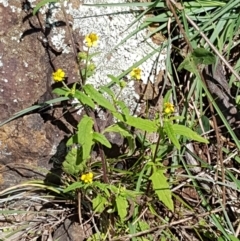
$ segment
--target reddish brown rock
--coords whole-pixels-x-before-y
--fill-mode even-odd
[[[43,40],[49,40],[52,35],[50,30],[50,34],[46,35],[44,19],[44,15],[39,14],[39,17],[30,15],[32,10],[23,4],[27,1],[11,0],[7,7],[0,3],[0,111],[0,123],[5,120],[13,116],[13,114],[33,105],[35,102],[41,102],[54,98],[51,94],[51,86],[52,82],[51,75],[55,68],[61,68],[65,70],[70,81],[77,80],[77,75],[76,66],[73,53],[56,53],[51,44],[46,44]],[[44,178],[44,174],[52,167],[48,164],[50,159],[55,153],[59,144],[62,140],[64,136],[63,130],[58,128],[55,121],[53,126],[49,120],[46,124],[39,114],[29,114],[0,127],[0,179],[1,189],[18,183],[27,178],[39,177]],[[69,38],[66,38],[66,44],[70,43]],[[63,15],[59,15],[59,21],[62,20]],[[67,31],[66,26],[62,27]]]
[[[49,163],[50,158],[56,153],[59,142],[63,139],[63,133],[60,132],[57,127],[53,126],[49,121],[45,123],[39,114],[34,114],[27,116],[9,123],[0,129],[0,159],[2,179],[1,182],[1,190],[5,187],[19,183],[22,180],[26,178],[40,178],[44,179],[46,174],[51,167]]]
[[[23,19],[25,15],[24,11],[17,12],[17,10],[14,13],[10,7],[3,7],[0,3],[0,25],[1,33],[0,50],[1,55],[0,76],[0,106],[1,112],[0,121],[10,117],[16,112],[30,106],[38,100],[39,98],[46,90],[47,73],[48,65],[46,52],[40,41],[37,40],[36,34],[29,35],[21,40],[22,33],[31,27],[29,26],[27,21],[23,23]],[[21,9],[21,5],[18,1],[15,6],[13,5],[16,9]]]

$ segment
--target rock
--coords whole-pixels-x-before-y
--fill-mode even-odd
[[[53,98],[52,92],[52,73],[55,68],[61,68],[65,70],[70,80],[75,81],[77,74],[75,60],[72,53],[57,53],[51,48],[53,47],[43,42],[49,37],[46,32],[46,24],[43,18],[44,14],[39,14],[39,18],[31,14],[31,6],[25,1],[12,0],[3,2],[6,4],[0,3],[0,108],[1,112],[0,119],[0,123],[5,120],[13,116],[13,114],[33,105],[37,102],[40,103]],[[48,163],[51,158],[59,148],[59,143],[64,139],[64,131],[58,126],[62,119],[53,122],[54,117],[49,118],[53,124],[49,121],[45,122],[43,118],[38,114],[29,114],[0,127],[0,179],[1,189],[17,184],[23,180],[31,178],[43,178],[52,166]],[[69,45],[69,39],[65,41]],[[22,6],[20,2],[24,2]]]
[[[44,123],[44,121],[39,114],[33,114],[16,120],[9,123],[0,128],[0,161],[2,178],[1,179],[1,189],[15,185],[24,180],[31,178],[40,178],[44,179],[46,174],[52,166],[48,162],[56,152],[58,146],[63,137],[64,133],[59,131],[57,127],[54,126],[49,122]]]
[[[0,39],[1,37],[0,46],[0,106],[1,112],[0,121],[1,121],[10,117],[16,112],[30,106],[37,101],[42,94],[46,91],[46,85],[48,64],[46,52],[40,41],[37,41],[37,33],[30,34],[21,41],[21,37],[23,32],[31,28],[27,22],[22,22],[25,14],[21,9],[21,4],[17,1],[11,1],[11,7],[4,7],[0,3]],[[14,7],[15,12],[11,11]]]
[[[53,240],[64,241],[81,241],[85,240],[86,236],[85,233],[80,224],[77,223],[70,220],[71,219],[66,219],[62,225],[55,231],[53,236]]]

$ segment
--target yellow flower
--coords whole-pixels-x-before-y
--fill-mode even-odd
[[[164,105],[164,113],[166,114],[170,114],[174,112],[174,105],[172,103],[168,102],[167,101]]]
[[[140,80],[141,78],[141,72],[142,72],[140,68],[135,68],[131,71],[130,75],[133,79]]]
[[[60,82],[64,80],[65,78],[65,72],[61,69],[57,69],[57,71],[53,73],[52,74],[53,80],[56,82]]]
[[[93,47],[97,46],[97,42],[99,38],[98,38],[97,34],[93,33],[91,33],[85,36],[87,37],[85,37],[86,45],[89,47]]]
[[[93,174],[94,173],[90,172],[86,174],[84,174],[81,176],[81,180],[85,182],[86,183],[92,183],[93,179]]]

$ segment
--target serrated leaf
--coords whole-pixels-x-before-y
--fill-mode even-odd
[[[100,133],[94,132],[93,135],[93,140],[96,141],[109,148],[111,148],[111,144],[104,135]]]
[[[128,203],[127,198],[121,195],[118,195],[115,200],[116,201],[117,211],[119,216],[121,220],[122,222],[127,215],[127,212],[129,204]]]
[[[196,65],[199,64],[203,64],[207,65],[214,64],[215,62],[215,58],[214,54],[213,54],[206,49],[204,48],[197,48],[192,52],[192,56],[194,61]]]
[[[76,171],[75,166],[70,163],[66,160],[63,162],[63,166],[62,167],[64,172],[66,173],[74,176],[76,173]]]
[[[77,190],[75,189],[80,188],[84,186],[85,184],[82,182],[75,182],[73,183],[63,190],[63,193],[65,193],[69,192],[73,190]]]
[[[104,211],[105,207],[108,202],[106,198],[100,194],[98,194],[96,198],[92,199],[93,210],[96,212],[101,213]]]
[[[60,0],[41,0],[43,1],[39,2],[33,10],[33,15],[35,15],[39,9],[43,6],[48,3],[57,2]]]
[[[74,96],[75,97],[84,105],[87,105],[93,109],[95,108],[95,105],[91,98],[82,92],[78,90],[76,90]]]
[[[160,169],[158,169],[154,171],[150,178],[151,182],[152,180],[153,188],[159,199],[162,203],[172,211],[174,211],[174,209],[172,197],[172,193],[169,186],[167,179],[164,174],[164,171]]]
[[[90,157],[90,154],[93,143],[93,122],[92,118],[88,117],[89,116],[84,115],[82,119],[78,125],[78,143],[81,144],[83,152],[82,157],[84,161]]]
[[[176,148],[180,150],[180,145],[178,140],[176,136],[177,135],[174,130],[173,128],[173,124],[166,120],[165,122],[164,120],[164,123],[163,128],[168,137]]]
[[[190,139],[200,142],[208,144],[209,142],[209,141],[199,135],[195,132],[193,131],[189,128],[185,126],[176,124],[173,124],[172,127],[172,129],[176,136],[177,135],[181,135],[189,138]]]
[[[69,174],[74,176],[76,175],[85,168],[86,163],[85,162],[82,158],[81,148],[72,148],[67,154],[64,161],[62,165],[64,172],[68,173]]]
[[[100,93],[91,85],[90,84],[86,84],[83,88],[84,88],[84,90],[98,105],[103,107],[113,112],[117,111],[116,110],[113,104],[110,102]]]

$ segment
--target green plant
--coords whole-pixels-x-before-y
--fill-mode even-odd
[[[69,177],[70,182],[65,183],[64,193],[70,193],[74,196],[79,196],[75,193],[80,193],[82,198],[85,197],[92,202],[93,211],[102,215],[110,215],[116,220],[112,215],[115,211],[119,217],[118,222],[123,224],[128,215],[127,210],[131,204],[138,209],[140,206],[136,199],[145,195],[152,196],[154,192],[160,201],[173,212],[174,210],[172,195],[169,182],[165,175],[166,169],[162,164],[163,154],[161,150],[161,146],[172,146],[168,151],[176,148],[181,150],[182,137],[201,142],[208,143],[208,141],[184,125],[176,123],[183,118],[176,116],[172,116],[175,110],[173,104],[169,103],[168,99],[171,93],[169,92],[165,99],[163,113],[159,112],[153,120],[144,119],[139,117],[133,117],[125,103],[118,100],[119,94],[114,94],[110,87],[104,86],[97,91],[92,85],[88,84],[86,78],[84,85],[80,89],[76,89],[76,82],[71,89],[63,82],[63,87],[53,90],[54,93],[77,99],[82,106],[84,106],[87,114],[83,116],[77,127],[76,134],[70,137],[67,143],[69,150],[63,163],[63,170]],[[109,177],[109,164],[103,152],[102,145],[111,149],[111,144],[104,135],[107,133],[116,132],[128,140],[130,153],[135,153],[137,151],[136,146],[131,144],[136,141],[132,132],[132,128],[138,129],[142,133],[146,132],[150,133],[154,132],[159,134],[157,144],[150,143],[151,153],[140,158],[145,162],[142,168],[143,171],[140,178],[137,172],[132,171],[132,175],[138,179],[138,182],[142,183],[142,187],[137,189],[133,182],[131,186],[123,180],[129,176],[129,173],[124,174],[117,185],[113,184],[114,180]],[[104,109],[110,113],[115,119],[116,123],[107,127],[100,132],[94,117],[91,112],[96,106]],[[102,166],[95,167],[95,162],[92,158],[92,150],[98,147],[101,154],[101,160]],[[120,87],[120,91],[126,87],[127,83],[113,76],[108,76]],[[80,53],[81,59],[90,60],[91,56]],[[94,64],[86,60],[85,68],[82,72],[87,74],[88,64]],[[141,69],[138,69],[136,79],[140,79]],[[88,171],[92,172],[90,180],[86,177]],[[99,178],[99,173],[103,173],[103,179]],[[138,213],[136,213],[134,218],[137,218]],[[108,98],[104,97],[107,93]],[[132,154],[124,154],[129,156]]]
[[[53,75],[53,80],[62,83],[62,87],[57,88],[52,91],[61,97],[56,100],[77,100],[85,112],[77,126],[76,131],[67,141],[68,152],[62,165],[65,175],[59,187],[35,181],[29,185],[54,192],[57,195],[77,201],[77,207],[80,223],[83,224],[83,209],[93,220],[98,219],[98,227],[88,240],[108,240],[108,236],[115,240],[157,240],[152,233],[159,229],[161,233],[161,240],[178,240],[170,228],[177,224],[181,224],[181,220],[173,221],[168,217],[174,214],[190,222],[192,217],[184,216],[183,211],[187,210],[193,216],[199,219],[193,228],[195,234],[201,241],[206,237],[212,240],[238,240],[234,235],[234,229],[225,210],[225,204],[220,201],[222,216],[216,213],[201,185],[201,181],[210,182],[207,178],[192,174],[191,165],[187,164],[183,157],[189,153],[198,160],[201,166],[209,171],[222,174],[221,182],[214,182],[214,185],[219,185],[224,189],[227,185],[224,178],[236,184],[228,187],[234,190],[239,190],[239,180],[221,164],[221,169],[206,162],[189,150],[187,146],[192,140],[205,144],[210,144],[207,140],[198,134],[210,130],[209,118],[205,114],[202,96],[206,96],[217,112],[238,148],[240,145],[238,139],[202,80],[201,71],[206,65],[215,64],[216,56],[208,49],[202,47],[206,45],[199,33],[208,35],[210,42],[215,44],[218,48],[217,54],[222,53],[229,54],[232,47],[231,42],[225,38],[229,34],[233,37],[239,25],[235,11],[239,5],[237,1],[227,1],[223,2],[215,1],[184,1],[175,5],[172,10],[172,1],[155,1],[150,3],[136,3],[112,4],[145,7],[147,8],[136,17],[140,19],[147,11],[156,10],[156,15],[146,19],[144,23],[133,33],[124,40],[125,41],[141,29],[146,27],[155,22],[163,23],[154,32],[162,30],[164,34],[169,34],[168,47],[168,58],[166,62],[166,73],[165,78],[169,78],[172,85],[170,90],[165,94],[163,102],[152,120],[134,116],[124,102],[118,99],[120,94],[128,84],[123,78],[128,72],[135,81],[141,80],[141,69],[137,66],[148,57],[144,58],[117,77],[109,75],[110,83],[97,89],[92,85],[88,83],[88,78],[94,73],[95,69],[93,58],[97,53],[89,53],[89,49],[96,45],[99,37],[94,33],[90,33],[85,39],[88,51],[77,53],[77,63],[79,67],[79,80],[71,86],[64,82],[66,73],[59,68]],[[190,50],[187,54],[180,53],[183,59],[182,63],[177,68],[171,63],[169,46],[173,44],[170,33],[167,28],[167,20],[172,13],[177,24],[180,19],[185,31],[181,32]],[[198,204],[205,213],[197,215],[195,209],[175,191],[180,182],[176,173],[178,167],[183,168],[186,174],[184,178],[188,178],[187,182],[197,193],[199,198]],[[191,72],[191,88],[188,93],[183,94],[186,103],[179,112],[177,107],[178,101],[175,86],[172,75],[176,75],[179,81],[178,72],[184,70]],[[114,158],[108,158],[108,150],[113,147],[107,137],[109,133],[117,133],[124,139],[126,143],[122,154]],[[94,112],[97,107],[109,115],[114,120],[113,124],[100,130]],[[33,12],[35,14],[44,4],[58,1],[44,0],[37,5]],[[131,162],[130,167],[123,169],[116,164],[121,161]],[[192,104],[199,111],[189,111],[188,102],[193,99]],[[156,141],[150,141],[146,136],[153,133],[157,135]],[[198,21],[198,30],[186,22]],[[111,85],[119,86],[119,93],[113,92]],[[172,162],[168,165],[164,164],[165,159]],[[231,152],[222,148],[230,157]],[[223,33],[218,29],[226,27]],[[92,154],[96,151],[99,155],[97,157]],[[217,18],[221,18],[219,22],[214,22]],[[238,78],[233,74],[231,78]],[[148,216],[153,216],[154,221]],[[214,228],[209,228],[214,223]],[[220,155],[216,157],[221,159]]]

